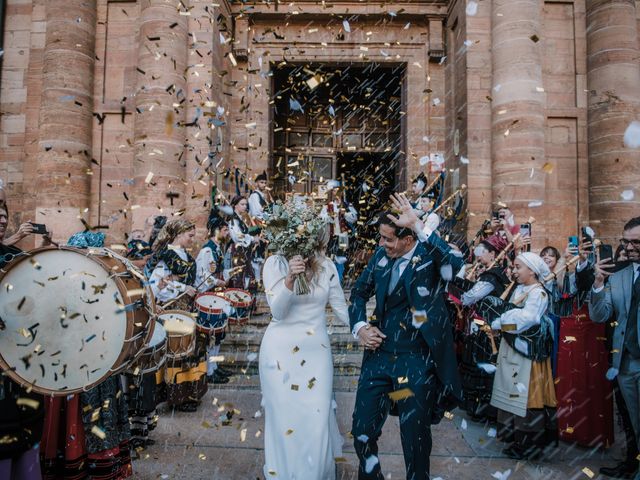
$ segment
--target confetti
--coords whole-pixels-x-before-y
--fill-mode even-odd
[[[349,23],[348,20],[345,19],[343,22],[343,29],[346,30],[344,31],[349,33],[351,32],[351,28]]]
[[[369,456],[371,457],[366,458],[365,463],[365,473],[370,474],[378,463],[379,463],[378,457],[374,455]]]
[[[620,194],[621,198],[625,201],[630,201],[634,199],[634,191],[632,190],[625,190]]]
[[[472,0],[468,2],[466,9],[466,15],[470,16],[474,16],[477,14],[478,8],[478,2]]]
[[[404,399],[414,396],[414,394],[411,389],[407,388],[403,388],[405,389],[402,389],[391,392],[388,394],[391,400],[397,402]]]
[[[623,142],[624,146],[628,148],[635,149],[640,148],[640,121],[632,121],[626,129],[624,133]]]
[[[106,433],[101,429],[98,426],[94,425],[91,430],[91,433],[96,436],[102,440],[104,440],[106,437]]]
[[[594,478],[595,474],[592,470],[587,467],[585,467],[581,470],[587,477],[592,478]]]

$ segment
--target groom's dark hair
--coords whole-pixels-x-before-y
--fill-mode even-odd
[[[387,210],[388,211],[383,211],[378,215],[377,224],[380,225],[387,225],[394,229],[395,235],[399,238],[403,238],[409,236],[416,237],[415,232],[411,229],[403,227],[398,227],[389,216],[390,215],[398,216],[393,211]]]

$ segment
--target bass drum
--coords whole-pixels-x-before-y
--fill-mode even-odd
[[[143,276],[129,261],[107,249],[86,249],[44,247],[18,257],[0,273],[0,317],[6,327],[0,331],[0,366],[10,378],[22,385],[44,395],[62,396],[89,389],[124,369],[138,356],[153,334],[155,306],[152,293]]]

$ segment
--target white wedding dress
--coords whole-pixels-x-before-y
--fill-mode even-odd
[[[264,475],[267,479],[290,480],[333,480],[335,476],[335,458],[342,456],[342,438],[338,430],[333,397],[333,365],[326,319],[326,307],[328,302],[340,321],[348,326],[348,309],[335,266],[329,259],[324,259],[318,280],[312,285],[311,295],[296,295],[283,284],[289,266],[283,257],[271,256],[263,267],[263,283],[273,317],[265,333],[260,348],[259,369],[265,415],[265,456]]]

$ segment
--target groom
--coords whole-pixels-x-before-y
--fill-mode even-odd
[[[451,329],[443,296],[439,288],[443,285],[441,271],[450,268],[454,275],[463,265],[463,259],[451,254],[451,248],[421,223],[405,196],[396,196],[391,200],[402,215],[395,217],[388,211],[379,216],[379,247],[358,279],[352,291],[349,313],[352,331],[365,349],[354,409],[352,431],[356,451],[359,458],[359,480],[383,480],[378,455],[377,441],[393,402],[399,414],[401,438],[408,480],[428,480],[432,443],[430,426],[442,419],[446,401],[462,397],[458,376]],[[366,305],[372,295],[376,296],[375,320],[367,322]]]

